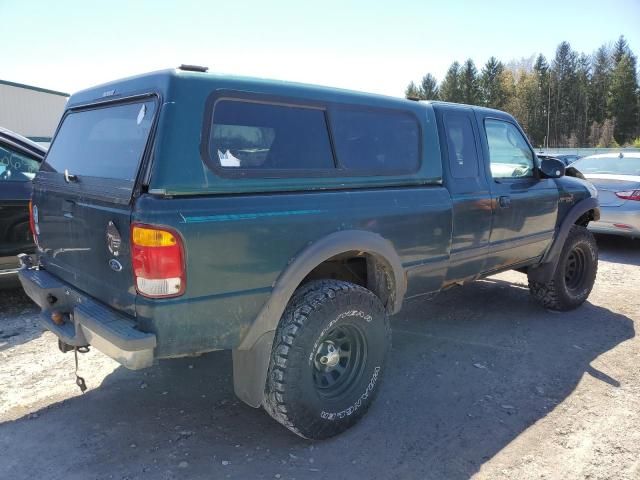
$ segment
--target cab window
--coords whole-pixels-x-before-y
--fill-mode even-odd
[[[513,178],[532,177],[534,174],[534,165],[533,154],[525,138],[515,126],[509,122],[492,119],[488,119],[484,121],[489,151],[490,163],[490,168],[493,178]]]

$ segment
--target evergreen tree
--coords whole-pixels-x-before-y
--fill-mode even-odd
[[[423,99],[440,98],[446,101],[482,105],[507,111],[519,120],[534,145],[546,145],[551,147],[574,146],[610,146],[640,143],[640,91],[638,79],[637,60],[625,38],[621,35],[612,47],[603,45],[590,56],[576,53],[567,42],[560,42],[550,66],[543,54],[504,63],[491,56],[479,74],[472,60],[467,60],[462,66],[457,62],[452,63],[439,89],[435,78],[430,74],[425,75],[419,85],[410,82],[405,95]]]
[[[576,139],[577,145],[584,145],[588,140],[591,117],[590,105],[591,83],[591,60],[586,54],[581,54],[576,63],[576,82],[574,86],[575,94],[575,115],[571,135]]]
[[[615,66],[611,76],[611,81],[608,98],[608,108],[610,115],[615,121],[616,128],[614,136],[616,141],[621,145],[632,140],[633,136],[638,131],[638,101],[637,97],[638,87],[638,83],[636,75],[636,61],[635,57],[628,53],[624,53]]]
[[[552,64],[551,74],[552,94],[552,116],[551,120],[552,146],[560,146],[567,141],[573,129],[573,121],[575,117],[575,107],[576,99],[575,91],[577,54],[571,48],[569,42],[563,41],[557,48],[555,57]]]
[[[632,56],[632,53],[630,49],[626,40],[622,34],[614,45],[612,54],[612,58],[615,66],[622,60],[624,55]]]
[[[530,131],[531,142],[535,145],[544,146],[547,139],[547,126],[550,119],[549,116],[550,97],[549,66],[545,57],[541,53],[536,59],[532,70],[535,80],[535,92],[534,109]]]
[[[474,62],[469,58],[463,65],[460,77],[460,83],[462,94],[462,102],[471,105],[478,105],[482,104],[481,97],[480,85],[477,70]]]
[[[420,99],[421,95],[420,88],[416,86],[414,82],[412,80],[409,85],[406,87],[405,92],[405,98],[412,99]]]
[[[596,52],[593,57],[592,63],[591,92],[590,109],[592,117],[595,122],[600,123],[607,117],[607,99],[611,77],[612,67],[612,54],[607,45],[602,45]]]
[[[428,74],[423,77],[420,85],[418,87],[412,80],[405,90],[405,97],[408,98],[422,100],[437,100],[439,97],[439,92],[437,84],[437,81],[433,75]]]
[[[485,106],[498,109],[504,109],[508,101],[507,94],[504,88],[504,83],[502,78],[505,69],[504,64],[492,56],[483,67],[480,78],[480,86],[482,99]]]
[[[436,78],[428,72],[422,79],[420,87],[421,93],[422,98],[426,100],[435,100],[439,99],[439,91]]]
[[[463,97],[460,83],[460,75],[461,71],[460,64],[456,61],[450,66],[440,87],[440,97],[443,101],[462,103]]]

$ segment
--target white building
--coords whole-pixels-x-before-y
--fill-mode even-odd
[[[51,140],[65,107],[69,94],[8,81],[0,80],[0,126],[11,130],[46,146]]]

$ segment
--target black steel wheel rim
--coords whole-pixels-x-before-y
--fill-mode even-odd
[[[313,382],[318,393],[325,398],[338,397],[359,381],[363,373],[366,362],[367,351],[365,338],[360,329],[353,325],[341,325],[329,331],[320,341],[313,357]]]
[[[570,252],[565,265],[565,273],[564,277],[566,286],[569,291],[575,292],[581,289],[585,281],[586,273],[588,265],[587,260],[587,252],[581,247],[576,247]]]

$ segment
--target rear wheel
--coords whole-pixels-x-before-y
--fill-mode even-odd
[[[384,307],[378,297],[363,287],[343,281],[323,280],[311,282],[301,287],[294,295],[286,309],[275,336],[263,403],[264,408],[272,417],[298,435],[312,439],[323,439],[339,434],[353,425],[364,415],[377,393],[391,341],[390,327]]]
[[[544,307],[554,310],[564,311],[576,308],[586,301],[593,287],[596,277],[598,262],[598,253],[596,241],[592,234],[584,226],[573,225],[566,240],[553,276],[549,282],[543,283],[529,279],[529,288],[531,293]]]

